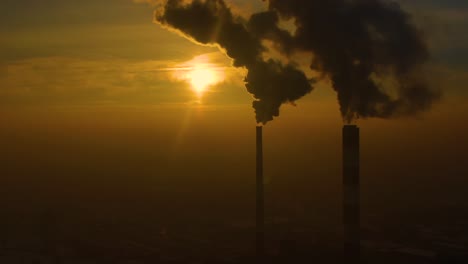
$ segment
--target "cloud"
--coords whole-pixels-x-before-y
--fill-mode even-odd
[[[197,99],[187,83],[173,78],[173,71],[167,69],[172,69],[181,64],[182,60],[150,60],[140,61],[121,59],[90,59],[71,57],[43,57],[13,61],[0,68],[0,99],[1,103],[20,104],[92,104],[103,102],[117,104],[151,104],[191,102]],[[223,88],[225,84],[239,83],[242,78],[242,73],[230,66],[230,61],[223,53],[218,52],[204,55],[210,58],[226,72],[226,81],[213,88],[213,92]],[[225,97],[222,93],[217,97]]]
[[[135,62],[117,59],[103,60],[89,60],[76,58],[58,57],[47,57],[17,61],[8,65],[7,75],[0,79],[0,101],[14,103],[68,103],[72,104],[89,103],[100,101],[110,101],[126,103],[144,102],[149,103],[149,97],[156,103],[174,100],[184,100],[184,88],[171,82],[167,74],[155,71],[159,67],[167,67],[168,62],[160,61],[147,61]]]
[[[309,64],[311,69],[330,79],[333,87],[337,93],[342,116],[348,122],[356,118],[367,118],[371,117],[388,118],[415,114],[429,109],[439,97],[439,92],[433,90],[424,79],[420,70],[422,65],[428,61],[429,53],[422,34],[412,23],[411,17],[395,2],[375,0],[371,1],[353,1],[337,0],[324,2],[316,0],[268,0],[269,10],[257,12],[247,19],[235,13],[231,7],[222,0],[162,0],[155,13],[155,21],[166,28],[202,45],[217,45],[233,59],[235,67],[245,67],[248,71],[246,78],[246,89],[256,98],[253,103],[258,123],[265,123],[278,116],[281,105],[285,103],[292,103],[312,91],[316,80],[310,80],[310,72],[305,72],[295,60],[296,53],[311,54]],[[391,79],[394,87],[393,93],[389,93],[381,84]],[[281,21],[293,21],[294,27],[288,30]]]
[[[400,0],[404,7],[411,12],[413,19],[418,26],[424,30],[429,46],[432,55],[432,59],[438,63],[443,63],[450,67],[460,68],[461,67],[468,69],[468,6],[467,1],[445,0],[420,1],[418,0]]]
[[[313,89],[312,83],[302,71],[292,64],[285,64],[271,59],[266,61],[262,60],[262,53],[265,49],[262,44],[261,38],[248,29],[247,22],[244,18],[234,13],[226,2],[219,0],[195,0],[191,1],[175,0],[164,1],[155,13],[155,20],[161,25],[197,43],[204,45],[218,46],[232,59],[235,67],[246,68],[248,72],[245,80],[247,89],[255,98],[253,105],[256,115],[257,122],[264,124],[278,116],[282,104],[296,101]]]

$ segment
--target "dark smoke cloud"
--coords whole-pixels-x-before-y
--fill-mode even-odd
[[[429,58],[428,50],[421,34],[411,23],[411,18],[395,2],[380,0],[270,0],[268,10],[254,15],[247,21],[239,16],[235,16],[223,0],[167,0],[156,16],[156,21],[165,26],[176,29],[199,43],[220,45],[233,60],[236,67],[247,67],[246,88],[257,99],[253,104],[258,122],[265,123],[279,115],[279,108],[283,103],[294,102],[312,90],[313,81],[308,79],[292,60],[292,54],[303,52],[313,52],[314,58],[310,68],[329,77],[337,93],[343,118],[348,122],[356,118],[378,117],[383,118],[414,114],[428,109],[439,96],[437,92],[432,91],[421,77],[421,67]],[[284,64],[278,61],[262,59],[262,54],[269,51],[262,45],[264,40],[270,40],[274,49],[291,60]],[[294,33],[280,28],[280,21],[293,19],[296,29]],[[385,83],[392,81],[393,91],[387,91]]]
[[[325,1],[311,0],[269,0],[270,12],[275,12],[285,19],[294,19],[297,30],[292,40],[282,37],[283,46],[289,47],[292,41],[294,48],[314,52],[315,59],[311,67],[325,73],[329,76],[338,95],[342,116],[348,121],[360,117],[375,117],[388,118],[396,116],[413,114],[428,109],[435,100],[439,97],[438,93],[431,90],[420,76],[419,68],[429,57],[428,50],[421,34],[411,23],[410,18],[394,1],[362,0],[329,0]],[[388,79],[389,76],[394,80],[395,95],[385,91],[376,79]]]
[[[248,29],[248,22],[239,16],[234,15],[223,0],[195,0],[191,1],[175,0],[168,0],[165,4],[163,10],[156,14],[156,20],[163,25],[179,30],[187,36],[202,44],[217,44],[226,50],[227,55],[234,60],[234,66],[248,68],[248,74],[245,80],[248,91],[254,95],[255,99],[253,105],[255,109],[257,122],[266,124],[279,114],[279,108],[284,103],[293,102],[308,93],[312,90],[311,83],[303,72],[299,70],[292,64],[285,65],[272,60],[264,61],[261,54],[266,50],[262,45],[260,37]]]

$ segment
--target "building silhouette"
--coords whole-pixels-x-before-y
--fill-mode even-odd
[[[343,140],[342,144],[343,158],[343,213],[344,235],[344,257],[347,263],[360,263],[360,217],[360,189],[359,184],[360,180],[359,159],[360,152],[359,149],[360,142],[359,137],[359,128],[354,125],[345,125],[342,132]]]
[[[262,257],[264,253],[264,190],[263,167],[263,149],[262,134],[263,126],[257,126],[256,129],[256,253],[258,257]]]

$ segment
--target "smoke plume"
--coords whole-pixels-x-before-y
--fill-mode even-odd
[[[381,0],[268,0],[268,10],[253,15],[248,19],[236,15],[223,0],[166,0],[158,1],[160,5],[155,16],[156,21],[166,27],[179,32],[198,43],[217,45],[225,50],[226,54],[233,59],[235,67],[245,67],[248,71],[245,81],[247,90],[255,96],[254,105],[257,121],[264,124],[278,116],[280,107],[283,103],[294,102],[313,90],[314,80],[308,78],[293,59],[293,55],[307,52],[313,54],[313,59],[310,63],[310,68],[328,78],[337,92],[341,112],[344,120],[349,122],[356,118],[380,117],[385,118],[414,114],[428,109],[439,96],[437,92],[432,91],[422,77],[421,68],[429,57],[428,49],[420,32],[411,23],[411,17],[401,9],[396,2]],[[264,59],[271,48],[288,59],[282,60]],[[280,25],[280,21],[294,21],[295,30],[284,30]],[[266,41],[273,43],[272,47],[265,47]]]

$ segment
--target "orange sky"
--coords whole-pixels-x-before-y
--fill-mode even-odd
[[[0,68],[0,135],[2,174],[14,182],[57,173],[75,178],[98,177],[106,170],[110,174],[131,175],[138,171],[142,178],[153,177],[157,178],[172,177],[180,182],[213,179],[226,183],[249,182],[253,174],[253,146],[255,121],[251,105],[252,99],[243,86],[243,71],[232,67],[230,59],[215,47],[201,47],[152,23],[152,7],[123,0],[113,1],[51,1],[2,1],[0,9],[11,8],[17,11],[17,16],[7,15],[2,18],[0,39],[2,54]],[[454,60],[450,52],[468,41],[460,33],[467,20],[466,12],[457,13],[457,17],[449,17],[454,7],[436,11],[428,4],[423,3],[424,9],[416,17],[422,28],[442,20],[449,29],[444,33],[437,29],[427,32],[436,56],[428,67],[426,76],[445,91],[444,99],[429,112],[417,117],[394,120],[359,120],[358,124],[362,129],[363,182],[372,186],[387,185],[408,195],[406,182],[412,185],[428,184],[427,191],[435,195],[455,195],[456,191],[437,190],[437,186],[468,186],[464,178],[468,173],[465,163],[468,158],[466,84],[468,80],[466,61]],[[325,81],[319,84],[316,90],[297,102],[297,106],[285,105],[279,118],[267,125],[265,132],[265,173],[272,181],[289,182],[297,188],[309,184],[311,189],[324,196],[340,184],[340,134],[342,122],[336,100],[336,95]],[[225,78],[207,89],[201,100],[187,79],[174,77],[173,68],[182,67],[198,56],[205,56],[214,67],[223,70]],[[390,187],[379,195],[391,196],[393,192]],[[449,44],[442,32],[458,42]],[[368,194],[379,196],[378,191]]]

